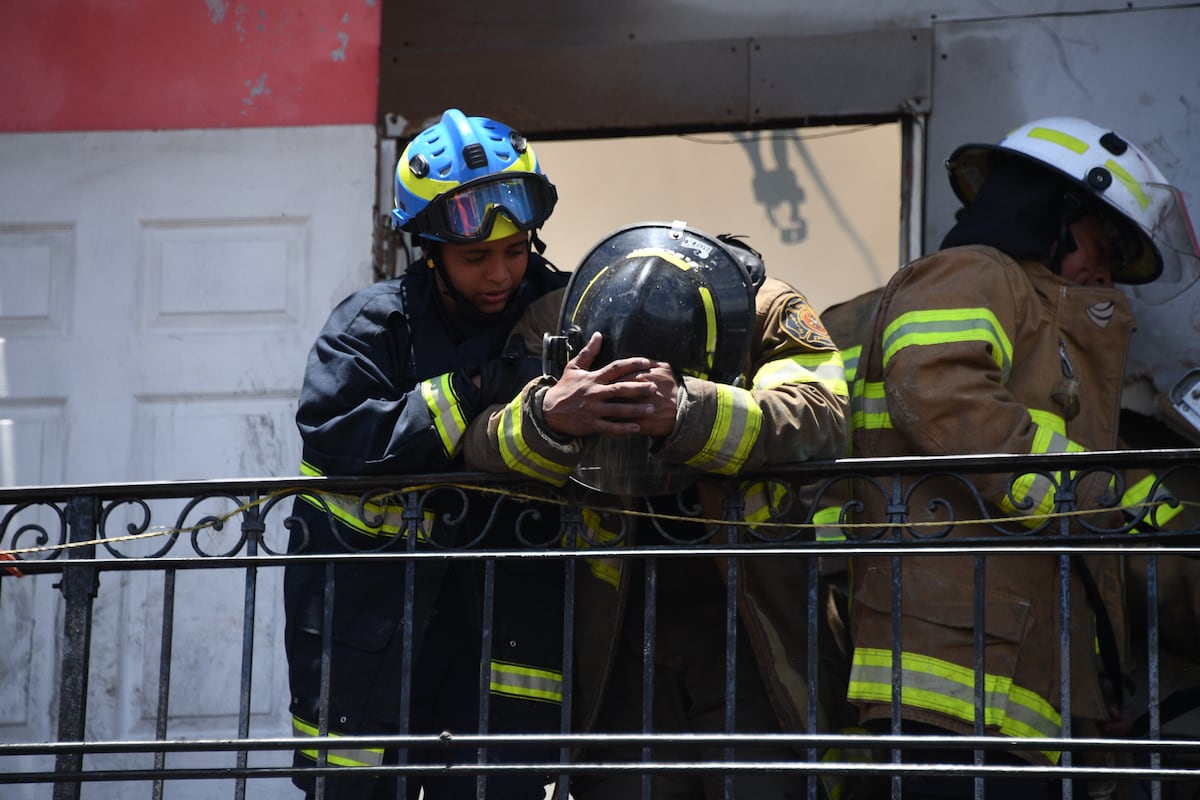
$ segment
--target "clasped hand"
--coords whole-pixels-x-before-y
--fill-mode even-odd
[[[601,348],[602,335],[594,332],[585,347],[566,364],[561,378],[545,392],[542,403],[543,418],[547,426],[557,434],[576,437],[598,434],[611,436],[624,435],[669,436],[675,429],[679,388],[670,364],[640,357],[618,359],[595,370],[590,370]]]

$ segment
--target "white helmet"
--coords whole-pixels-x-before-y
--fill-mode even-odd
[[[1123,262],[1114,269],[1113,281],[1135,285],[1146,284],[1163,277],[1173,297],[1200,276],[1200,252],[1183,197],[1140,149],[1110,130],[1087,121],[1066,116],[1033,120],[1015,129],[996,144],[969,144],[958,147],[946,162],[952,187],[965,206],[971,204],[990,171],[997,166],[996,155],[1014,155],[1050,168],[1068,179],[1068,183],[1108,206],[1135,229],[1116,223],[1111,231]]]

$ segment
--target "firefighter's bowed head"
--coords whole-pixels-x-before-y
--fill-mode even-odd
[[[545,337],[546,372],[560,374],[567,360],[577,355],[595,331],[602,335],[602,347],[593,369],[620,358],[639,357],[670,363],[679,381],[685,376],[734,385],[741,384],[754,328],[756,290],[762,279],[761,261],[754,252],[736,242],[715,237],[678,221],[639,223],[619,229],[596,244],[572,274],[559,314],[557,335]],[[666,463],[656,456],[661,444],[647,436],[591,437],[584,444],[583,456],[571,478],[592,490],[619,495],[653,496],[678,492],[694,482],[699,474],[683,465]]]

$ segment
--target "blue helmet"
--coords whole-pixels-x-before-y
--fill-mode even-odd
[[[556,190],[543,173],[534,152],[524,137],[503,124],[484,117],[469,117],[456,109],[447,109],[438,122],[416,135],[401,154],[395,170],[395,207],[392,212],[393,226],[433,241],[464,243],[495,240],[540,227],[550,215],[557,200]]]

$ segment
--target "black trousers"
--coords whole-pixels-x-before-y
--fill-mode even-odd
[[[488,731],[492,733],[552,733],[560,730],[561,706],[487,693],[481,682],[481,623],[480,610],[482,563],[449,570],[438,594],[413,671],[409,728],[413,734],[470,733],[479,732],[481,690],[488,703]],[[554,567],[500,561],[496,566],[492,658],[505,659],[515,652],[522,663],[553,664],[561,658],[561,589],[556,588]],[[477,775],[408,774],[404,778],[371,772],[369,768],[355,766],[324,779],[326,800],[416,800],[424,788],[424,800],[474,800],[477,795]],[[532,772],[506,772],[487,776],[485,797],[506,800],[542,800],[550,776]],[[400,681],[401,638],[397,633],[382,654],[349,654],[367,675],[367,663],[374,665],[375,681]],[[476,764],[479,756],[475,748],[437,747],[406,751],[406,764],[424,765]],[[558,751],[511,747],[489,747],[485,763],[506,764],[558,760]],[[394,709],[370,709],[363,733],[388,733],[397,730]],[[302,775],[293,781],[311,798],[315,798],[315,779]],[[531,603],[529,591],[542,592],[557,602]],[[397,765],[400,753],[385,751],[384,765]],[[314,762],[296,753],[295,765],[311,767]],[[334,670],[338,670],[338,644],[335,640]]]
[[[725,586],[711,557],[658,560],[659,577],[652,710],[654,733],[725,731],[726,617]],[[594,733],[638,732],[642,731],[642,570],[636,570],[613,669]],[[749,641],[739,622],[736,650],[735,729],[742,732],[779,732],[779,727]],[[724,797],[725,775],[672,772],[652,775],[651,782],[653,800],[719,800]],[[740,800],[788,800],[805,797],[805,778],[783,773],[741,773],[734,775],[734,797]],[[601,774],[579,774],[571,779],[571,793],[575,800],[627,800],[641,797],[641,776],[630,772]],[[723,748],[700,748],[667,745],[653,749],[652,758],[657,761],[717,761],[725,757]],[[798,753],[784,748],[736,748],[735,757],[744,760],[795,761]],[[581,754],[583,761],[641,761],[639,748],[596,748]]]

